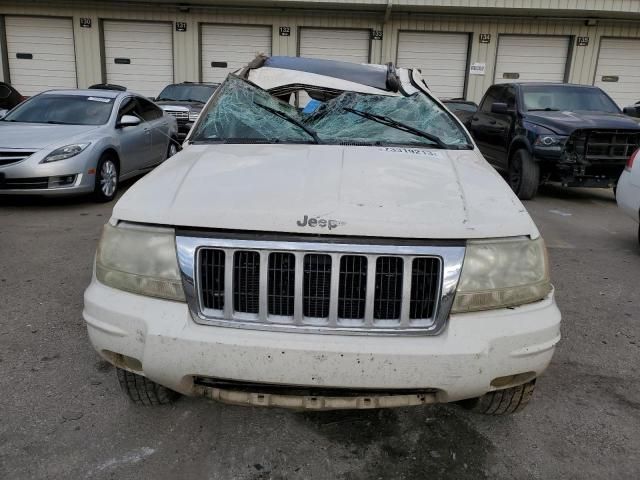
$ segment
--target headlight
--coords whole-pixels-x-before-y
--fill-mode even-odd
[[[549,279],[547,254],[543,239],[532,240],[522,237],[509,239],[470,241],[467,246],[461,276],[455,298],[452,313],[494,309],[516,306],[541,300],[548,295],[552,288]]]
[[[66,159],[77,155],[87,148],[91,143],[79,143],[77,144],[72,144],[61,147],[55,150],[46,156],[40,163],[46,163],[53,162]]]
[[[547,148],[552,147],[559,147],[564,145],[568,137],[567,136],[553,135],[540,135],[536,137],[536,139],[533,146],[538,147]]]
[[[199,111],[195,111],[191,110],[189,113],[189,121],[195,122],[199,117],[201,112]]]
[[[96,277],[102,283],[108,286],[137,294],[179,301],[185,301],[176,252],[174,230],[168,228],[150,227],[120,222],[116,228],[110,224],[105,225],[96,255]]]

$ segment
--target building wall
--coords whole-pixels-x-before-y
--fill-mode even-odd
[[[384,11],[374,11],[368,8],[343,10],[232,9],[223,7],[192,8],[186,13],[173,6],[121,4],[117,6],[107,3],[68,3],[53,7],[49,4],[22,3],[5,0],[0,7],[0,15],[32,15],[73,17],[78,83],[81,88],[103,81],[103,71],[100,27],[100,20],[114,19],[187,22],[187,32],[173,31],[174,49],[174,81],[198,81],[200,73],[199,25],[203,23],[272,25],[273,30],[272,55],[296,55],[298,51],[298,33],[300,27],[364,28],[383,31],[383,40],[371,40],[371,62],[396,62],[399,31],[441,31],[470,33],[472,38],[468,63],[486,63],[486,72],[484,76],[468,75],[466,97],[477,102],[493,80],[499,34],[529,34],[589,36],[589,45],[577,47],[573,38],[568,78],[570,82],[593,84],[600,40],[604,36],[640,38],[640,21],[599,20],[595,26],[586,26],[584,18],[567,19],[499,15],[500,8],[512,9],[516,8],[533,14],[536,9],[548,9],[560,5],[569,9],[579,5],[608,12],[627,11],[640,11],[640,1],[606,0],[495,0],[491,2],[478,0],[446,0],[432,1],[393,0],[394,8],[408,8],[412,6],[444,5],[495,6],[495,15],[471,15],[444,13],[394,12],[385,23]],[[92,18],[92,28],[80,28],[80,17]],[[289,26],[291,34],[287,37],[279,35],[279,26]],[[385,1],[360,2],[367,7],[385,5]],[[491,35],[490,43],[480,43],[479,36],[487,33]],[[315,4],[324,2],[315,0],[307,3]]]

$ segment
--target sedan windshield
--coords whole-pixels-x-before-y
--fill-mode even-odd
[[[621,113],[614,102],[603,92],[596,88],[591,88],[564,86],[560,85],[556,86],[550,85],[524,85],[522,88],[524,100],[524,104],[527,111],[595,111],[611,113]]]
[[[193,102],[206,103],[211,96],[215,91],[216,87],[207,85],[199,85],[181,84],[179,85],[170,85],[164,88],[156,99],[158,101],[188,101]]]
[[[377,95],[352,92],[336,93],[335,97],[325,102],[310,100],[303,108],[299,108],[272,95],[268,92],[237,76],[230,75],[217,93],[216,97],[202,115],[191,139],[194,143],[224,142],[229,143],[302,143],[425,146],[435,148],[472,148],[464,132],[453,117],[425,94],[417,93],[409,96]],[[292,100],[306,93],[300,92],[290,96]]]
[[[114,102],[114,98],[102,97],[98,95],[94,96],[68,95],[44,94],[33,97],[17,107],[6,116],[2,121],[15,122],[60,124],[73,125],[101,125],[106,123],[110,117]]]

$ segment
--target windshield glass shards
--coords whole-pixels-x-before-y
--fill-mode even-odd
[[[394,145],[418,145],[433,148],[470,148],[469,141],[463,130],[449,114],[425,94],[417,93],[410,96],[378,95],[350,92],[344,92],[325,102],[311,99],[299,108],[280,99],[288,97],[280,95],[276,97],[245,80],[231,75],[220,88],[214,99],[203,114],[190,141],[197,143],[221,142],[230,143],[243,143],[247,141],[271,143],[312,143],[335,144]],[[293,104],[302,97],[310,98],[302,92],[289,94]]]
[[[192,142],[201,142],[216,141],[234,143],[250,140],[267,143],[317,143],[314,139],[306,130],[296,123],[286,120],[285,116],[297,120],[300,116],[296,107],[282,102],[268,93],[237,77],[229,76],[219,89],[213,102],[201,115],[201,119],[192,137]],[[274,114],[271,110],[282,112],[282,116]]]

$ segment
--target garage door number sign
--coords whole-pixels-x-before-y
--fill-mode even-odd
[[[588,46],[589,42],[589,37],[585,36],[578,36],[576,40],[577,47],[578,46]]]
[[[79,19],[80,27],[83,28],[91,28],[92,26],[92,18],[82,17]]]
[[[178,32],[186,32],[187,30],[187,23],[185,22],[175,22],[175,30]]]

